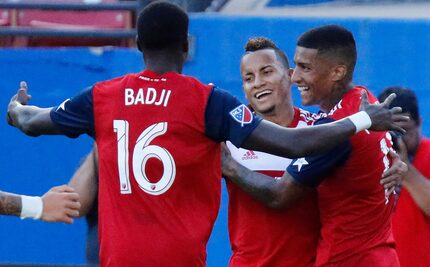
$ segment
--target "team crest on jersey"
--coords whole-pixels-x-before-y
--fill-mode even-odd
[[[253,120],[253,115],[252,113],[246,105],[242,104],[231,111],[230,110],[230,115],[239,123],[240,123],[243,128],[244,124],[248,124],[252,122]]]

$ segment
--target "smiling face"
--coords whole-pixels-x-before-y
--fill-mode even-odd
[[[292,107],[291,90],[290,92],[291,82],[290,75],[291,71],[282,64],[277,56],[276,52],[272,49],[263,49],[245,54],[242,58],[240,66],[241,75],[243,82],[243,88],[246,98],[254,110],[261,115],[272,115],[280,109],[287,107]]]
[[[345,73],[339,73],[345,71],[346,66],[337,65],[326,57],[318,54],[318,50],[314,49],[297,46],[294,58],[294,62],[296,66],[292,75],[292,82],[297,84],[302,100],[302,105],[319,105],[323,111],[329,111],[340,100],[341,96],[340,92],[337,92],[336,83],[344,77]]]

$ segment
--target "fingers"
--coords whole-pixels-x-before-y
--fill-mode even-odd
[[[76,201],[68,201],[65,205],[65,207],[73,210],[79,211],[81,207],[81,206],[80,202]],[[77,217],[79,215],[78,213]]]
[[[394,122],[399,122],[397,123],[404,122],[408,122],[410,119],[410,117],[402,114],[403,115],[399,114],[393,114],[392,117]]]
[[[385,100],[382,104],[383,106],[388,107],[389,107],[392,102],[396,97],[396,94],[395,93],[391,93]]]
[[[75,192],[75,190],[71,187],[67,185],[62,185],[60,186],[56,186],[51,188],[50,191],[61,192]]]
[[[28,89],[27,83],[25,81],[21,81],[20,83],[20,87],[23,89]]]
[[[79,217],[79,210],[73,209],[67,209],[66,208],[65,213],[68,217]]]
[[[398,175],[394,175],[383,179],[380,181],[384,188],[384,189],[388,189],[397,186],[399,182],[397,181],[401,180],[401,177]]]
[[[367,90],[361,90],[361,105],[366,104],[370,103],[368,101],[368,95],[366,91]]]

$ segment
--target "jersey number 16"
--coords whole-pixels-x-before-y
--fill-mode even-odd
[[[174,182],[176,174],[176,167],[175,162],[171,154],[166,149],[156,145],[150,145],[153,139],[166,133],[168,124],[165,122],[160,122],[147,127],[140,135],[137,140],[133,150],[132,163],[134,177],[140,188],[145,192],[152,195],[158,195],[162,194],[168,190]],[[118,167],[120,182],[120,190],[121,194],[129,194],[132,192],[130,183],[129,166],[129,123],[125,120],[114,120],[113,125],[114,131],[117,135],[118,161]],[[151,158],[156,158],[162,162],[164,170],[162,176],[158,182],[152,183],[148,178],[145,171],[146,162]]]

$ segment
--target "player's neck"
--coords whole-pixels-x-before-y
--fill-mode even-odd
[[[293,121],[295,113],[294,108],[292,105],[285,105],[284,107],[280,108],[279,107],[273,110],[272,112],[264,114],[259,114],[261,117],[278,125],[285,127],[289,127]]]
[[[166,53],[154,53],[152,51],[150,55],[144,56],[145,65],[145,69],[148,69],[154,72],[159,74],[163,74],[167,72],[173,72],[182,73],[182,69],[184,61],[183,60],[180,56],[170,54]]]
[[[339,102],[344,96],[347,92],[354,88],[354,86],[351,81],[346,84],[335,84],[333,89],[328,97],[322,101],[319,105],[320,110],[327,113],[331,111]]]

